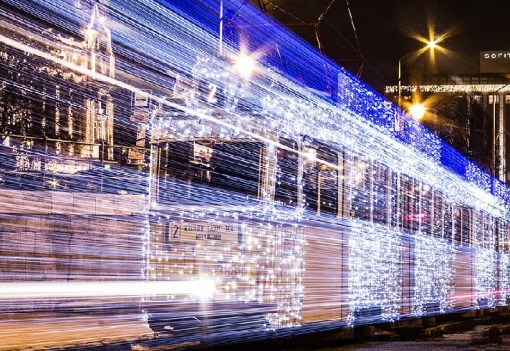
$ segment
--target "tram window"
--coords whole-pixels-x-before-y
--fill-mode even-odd
[[[317,211],[318,207],[318,195],[317,178],[318,169],[316,160],[317,154],[317,150],[313,148],[309,148],[305,147],[303,151],[304,151],[305,155],[303,159],[303,172],[304,194],[304,200],[306,208],[313,211]]]
[[[317,149],[305,146],[304,151],[308,157],[305,156],[303,162],[303,174],[305,202],[306,208],[317,212],[322,215],[327,214],[336,215],[338,212],[338,172],[337,168],[338,162],[338,157],[336,152],[322,148]]]
[[[505,222],[504,226],[502,244],[504,254],[505,253],[510,253],[510,224],[507,222]]]
[[[434,205],[433,228],[433,233],[434,237],[438,238],[442,238],[443,234],[443,196],[441,192],[435,190],[434,195],[434,202],[433,200]]]
[[[404,228],[410,230],[417,230],[419,227],[419,221],[420,214],[418,210],[419,200],[419,196],[420,186],[415,186],[415,182],[412,178],[405,176],[401,176],[402,219]]]
[[[484,227],[483,234],[483,247],[488,249],[492,247],[491,243],[493,238],[494,221],[492,216],[486,213],[484,215],[484,224],[483,229]]]
[[[499,219],[498,220],[498,224],[499,222],[498,229],[497,248],[496,248],[498,252],[505,252],[504,241],[505,243],[506,228],[506,224],[503,220]]]
[[[245,199],[257,199],[259,180],[260,154],[262,147],[262,143],[250,142],[218,142],[215,146],[210,162],[212,167],[211,184],[216,187],[233,191],[244,195]]]
[[[371,204],[371,180],[370,163],[362,158],[354,156],[349,164],[348,174],[348,179],[351,184],[352,193],[351,198],[351,215],[357,218],[365,220],[370,220],[371,216],[370,210]]]
[[[500,236],[502,231],[501,230],[501,220],[498,218],[495,219],[494,238],[494,247],[493,247],[495,251],[500,252]]]
[[[433,226],[432,223],[433,190],[431,188],[428,184],[423,183],[421,186],[421,202],[420,217],[422,229],[422,232],[431,235]]]
[[[373,198],[373,220],[377,223],[386,224],[388,218],[387,214],[388,210],[388,186],[388,168],[380,164],[374,162],[373,169]]]
[[[509,251],[508,252],[509,246],[508,248],[509,241],[508,243],[509,238],[508,233],[509,235],[509,227],[507,222],[503,221],[502,222],[501,226],[500,247],[500,251],[503,253],[508,253]]]
[[[465,246],[470,246],[471,242],[470,237],[471,239],[471,214],[470,210],[464,208],[461,212],[462,216],[462,245]]]
[[[500,252],[504,253],[508,253],[508,223],[502,220],[501,225],[500,245]]]
[[[295,142],[287,140],[280,139],[280,143],[286,147],[284,148],[277,148],[277,166],[275,190],[275,201],[277,205],[281,205],[295,207],[297,204],[297,187],[298,165],[298,161],[297,146]]]
[[[401,215],[401,203],[399,187],[400,186],[399,175],[397,172],[392,172],[391,181],[391,226],[401,226],[401,218],[398,217]]]
[[[484,230],[484,213],[482,212],[475,212],[475,236],[476,246],[479,247],[483,247],[484,235],[483,236]]]
[[[453,229],[452,222],[452,213],[453,215],[452,205],[445,203],[444,205],[444,209],[443,226],[444,230],[443,237],[448,243],[452,243],[452,233]]]
[[[454,211],[454,218],[453,216],[454,224],[453,230],[454,232],[454,244],[457,245],[461,245],[462,241],[462,213],[460,208],[455,208]]]
[[[259,180],[259,161],[262,144],[254,142],[234,141],[230,142],[196,141],[179,141],[179,142],[160,143],[158,201],[162,203],[185,203],[230,204],[240,205],[257,199]]]
[[[406,176],[402,174],[400,181],[400,195],[401,217],[402,223],[404,228],[409,230],[411,223],[410,219],[411,211],[411,198],[410,194],[411,190],[411,183],[410,179]]]

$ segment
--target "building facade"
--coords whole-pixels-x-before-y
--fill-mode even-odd
[[[2,146],[14,153],[23,153],[34,155],[19,158],[21,163],[15,161],[14,170],[33,171],[45,171],[45,165],[39,154],[79,159],[89,161],[120,162],[122,153],[119,148],[133,146],[137,135],[128,135],[132,130],[124,130],[130,115],[130,94],[107,81],[115,77],[116,63],[112,48],[111,32],[106,25],[105,15],[101,13],[101,4],[95,4],[86,10],[80,6],[79,10],[90,17],[88,25],[81,29],[82,37],[77,37],[69,32],[49,26],[39,34],[24,33],[14,20],[3,28],[1,33],[10,42],[0,45],[0,131]],[[115,137],[115,129],[122,131]]]
[[[437,75],[425,76],[420,79],[419,84],[408,85],[402,86],[402,108],[406,109],[417,102],[423,103],[428,110],[421,122],[428,127],[466,156],[503,182],[509,182],[510,176],[506,166],[510,163],[507,130],[508,126],[507,117],[510,113],[510,79],[500,74],[485,73],[470,75]],[[388,86],[385,90],[386,96],[397,101],[397,86]]]

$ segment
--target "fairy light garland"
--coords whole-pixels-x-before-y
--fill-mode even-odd
[[[503,306],[507,304],[508,299],[510,296],[510,256],[508,252],[499,254],[499,270],[498,268],[499,275],[498,279],[499,289],[497,305]]]
[[[497,289],[497,280],[498,276],[497,271],[498,266],[497,261],[497,253],[491,249],[483,248],[478,248],[475,254],[474,267],[476,302],[480,307],[494,307],[496,303],[496,297],[495,293]]]
[[[374,225],[368,225],[359,221],[352,221],[349,244],[349,254],[348,258],[349,266],[349,307],[350,311],[348,319],[349,323],[355,322],[358,312],[375,307],[381,308],[381,319],[386,320],[394,320],[399,318],[400,312],[402,280],[401,267],[402,247],[401,238],[399,234],[387,227]]]
[[[414,238],[414,286],[413,290],[415,303],[412,308],[414,315],[421,316],[428,314],[427,307],[428,306],[437,304],[440,312],[444,312],[455,305],[452,299],[455,289],[455,284],[454,279],[455,273],[454,268],[455,252],[452,246],[440,240],[423,235],[419,235]]]

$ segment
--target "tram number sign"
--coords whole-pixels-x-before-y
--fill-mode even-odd
[[[217,88],[218,88],[216,84],[210,83],[208,86],[209,91],[207,99],[207,102],[214,104],[218,103],[218,99],[216,95]]]
[[[177,225],[174,225],[170,227],[169,238],[170,236],[171,240],[179,240],[180,238],[180,234],[179,229],[181,228]]]

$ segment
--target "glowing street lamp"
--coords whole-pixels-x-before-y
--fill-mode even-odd
[[[438,40],[432,40],[428,42],[426,46],[429,49],[434,49]]]
[[[426,109],[424,105],[420,103],[416,103],[416,104],[411,105],[408,110],[411,116],[416,120],[421,120],[423,117],[426,111]]]
[[[439,38],[425,42],[426,45],[421,49],[417,52],[414,52],[410,54],[408,54],[402,57],[398,60],[398,84],[397,88],[398,92],[397,91],[398,97],[398,107],[402,108],[401,86],[402,74],[401,70],[401,66],[402,60],[406,59],[407,57],[412,55],[414,54],[417,56],[421,55],[424,51],[430,50],[432,53],[437,46],[438,48],[438,43],[444,38],[440,37]]]

